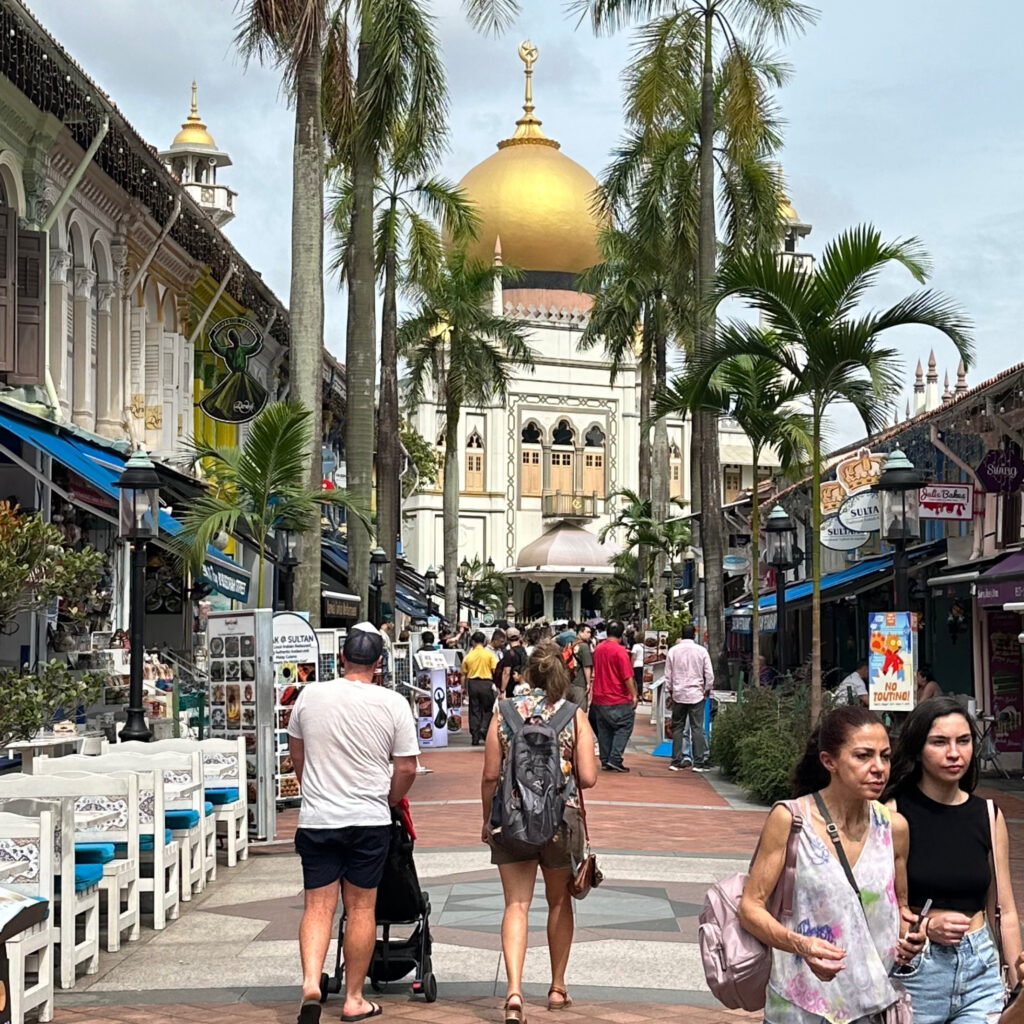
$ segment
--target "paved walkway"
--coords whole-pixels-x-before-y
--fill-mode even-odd
[[[704,985],[697,944],[697,918],[708,883],[745,867],[765,814],[715,774],[670,773],[667,760],[649,755],[654,740],[644,722],[628,759],[630,775],[603,773],[588,802],[594,843],[607,881],[577,906],[577,929],[568,978],[577,1005],[557,1018],[566,1024],[586,1020],[628,1024],[668,1020],[697,1024],[723,1024],[749,1015],[729,1013],[716,1004]],[[294,1021],[299,964],[296,938],[302,905],[300,869],[288,841],[267,847],[231,872],[222,868],[219,880],[183,910],[181,918],[159,934],[144,927],[141,940],[101,957],[101,971],[58,998],[57,1024],[88,1024],[95,1021],[195,1022],[201,1024]],[[501,888],[479,836],[481,749],[455,748],[425,753],[421,760],[433,773],[418,778],[411,797],[419,837],[416,859],[422,886],[429,893],[439,1002],[431,1006],[411,997],[407,985],[397,984],[384,993],[385,1020],[445,1021],[451,1024],[496,1020],[505,982],[500,950]],[[534,1018],[542,1010],[548,975],[543,894],[539,890],[531,917],[525,991]],[[1014,867],[1024,892],[1024,797],[998,793],[1016,835]],[[293,833],[298,812],[285,810],[278,831],[285,839]],[[325,1008],[325,1021],[340,1015],[340,997],[332,997]]]

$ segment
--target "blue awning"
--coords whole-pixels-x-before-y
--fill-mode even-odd
[[[209,544],[202,568],[202,578],[224,596],[243,603],[248,602],[251,574],[228,555]],[[182,524],[163,508],[159,511],[159,530],[174,537],[184,529]]]
[[[407,587],[401,584],[396,585],[396,604],[398,609],[413,618],[427,618],[429,614],[426,602]],[[322,556],[329,568],[347,578],[348,564],[346,551],[339,545],[326,541],[322,545]]]

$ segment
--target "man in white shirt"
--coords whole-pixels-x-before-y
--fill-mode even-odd
[[[856,670],[843,679],[836,691],[836,703],[841,704],[855,704],[859,702],[866,707],[869,703],[869,697],[866,683],[869,672],[868,660],[864,660],[858,666]]]
[[[376,936],[375,901],[390,843],[391,807],[401,801],[415,780],[418,750],[415,727],[407,701],[393,690],[373,685],[374,674],[381,661],[384,643],[381,633],[367,621],[350,629],[342,651],[345,679],[307,684],[295,704],[288,725],[289,749],[301,789],[302,801],[295,843],[303,868],[305,905],[299,934],[303,975],[303,998],[298,1024],[316,1024],[320,1017],[320,977],[329,944],[340,888],[347,919],[344,940],[346,997],[341,1020],[358,1022],[381,1014],[380,1006],[364,999],[362,991]]]
[[[673,753],[670,770],[678,771],[692,765],[695,771],[707,771],[710,767],[707,742],[704,730],[705,703],[713,688],[714,674],[710,655],[706,649],[695,642],[695,627],[686,624],[682,628],[680,641],[667,652],[665,667],[665,688],[672,702],[672,719]],[[693,748],[693,762],[684,757],[684,735],[689,722]]]

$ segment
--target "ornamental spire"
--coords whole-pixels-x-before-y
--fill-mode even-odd
[[[528,144],[537,144],[559,148],[559,143],[547,137],[541,129],[542,121],[534,114],[533,91],[533,65],[538,60],[539,48],[527,39],[520,42],[517,53],[525,66],[525,84],[523,114],[516,122],[516,129],[511,137],[498,143],[499,150],[513,145]]]

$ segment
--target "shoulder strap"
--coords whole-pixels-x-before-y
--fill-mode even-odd
[[[791,827],[787,842],[785,863],[778,882],[767,907],[772,916],[781,921],[792,917],[792,912],[797,864],[799,840],[803,825],[803,821],[798,801],[780,801],[772,807],[782,804],[792,815]]]
[[[849,882],[860,900],[860,891],[854,876],[840,838],[838,828],[832,820],[824,801],[819,792],[814,792],[815,803],[825,822],[827,832],[836,849],[837,855]]]
[[[1001,927],[1001,905],[998,866],[998,861],[996,855],[996,827],[997,811],[993,799],[986,799],[990,836],[990,853],[989,858],[991,877],[990,887],[986,903],[986,910],[991,930],[999,957],[1001,968],[1006,966],[1003,950]]]
[[[557,709],[550,719],[548,723],[556,735],[573,722],[578,705],[570,701],[565,700],[561,707]]]
[[[517,710],[514,700],[510,699],[504,699],[499,702],[499,710],[503,719],[513,736],[521,730],[524,724],[524,720]]]

